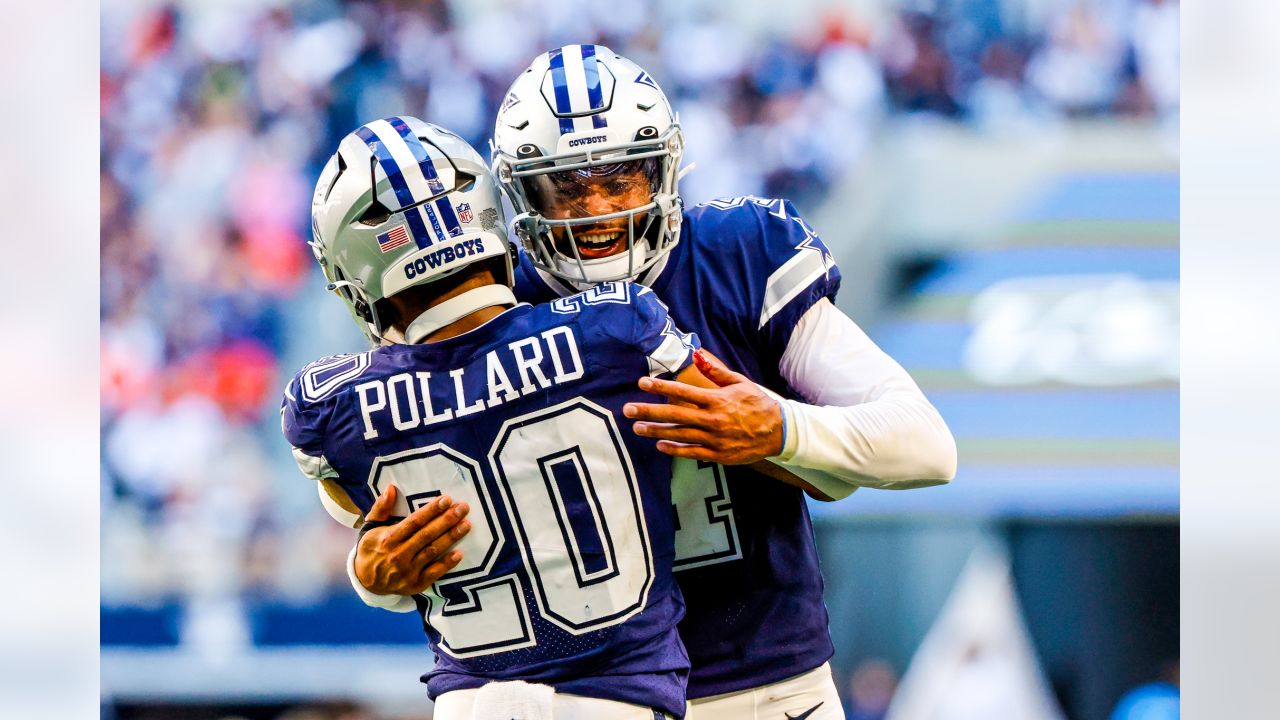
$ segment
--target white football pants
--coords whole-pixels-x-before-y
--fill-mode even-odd
[[[554,720],[660,720],[668,716],[658,714],[651,708],[617,701],[559,693],[552,695],[552,711]],[[485,716],[484,709],[476,713],[475,702],[479,689],[449,691],[436,698],[432,720],[469,720]]]
[[[689,701],[686,720],[844,720],[844,713],[828,662],[819,667],[800,675],[760,687]]]

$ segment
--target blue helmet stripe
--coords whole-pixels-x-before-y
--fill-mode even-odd
[[[433,242],[429,234],[423,221],[421,206],[412,208],[404,213],[412,235],[418,248],[422,249],[431,246]]]
[[[447,239],[446,234],[442,231],[440,223],[432,207],[432,203],[426,203],[420,207],[425,212],[435,234],[439,241],[443,241]]]
[[[460,224],[452,205],[447,197],[438,199],[435,203],[450,237],[462,235],[462,231]]]
[[[582,45],[581,50],[589,103],[589,107],[593,110],[601,110],[604,106],[595,45]],[[607,124],[603,114],[596,114],[591,117],[595,129],[605,128]]]
[[[445,189],[442,182],[426,148],[400,117],[388,117],[387,121],[396,131],[408,146],[427,181],[428,186],[433,194],[444,193]]]
[[[371,149],[390,182],[401,207],[411,206],[417,202],[404,179],[400,168],[383,141],[370,129],[366,125],[356,129],[356,134]]]
[[[595,53],[596,49],[594,45],[583,45],[581,51],[589,103],[589,107],[594,110],[603,109],[603,102],[598,64]]]
[[[557,114],[565,114],[571,112],[571,104],[568,89],[562,48],[558,48],[550,52],[550,67],[552,75]],[[561,135],[575,131],[572,118],[561,117],[558,122]]]

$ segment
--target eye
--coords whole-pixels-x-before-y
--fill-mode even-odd
[[[586,197],[589,193],[588,189],[580,185],[566,187],[563,193],[567,198],[574,200],[580,200]]]

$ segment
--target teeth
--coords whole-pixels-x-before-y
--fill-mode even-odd
[[[621,232],[613,232],[611,233],[600,233],[581,236],[578,239],[579,245],[589,249],[598,249],[607,247],[615,242],[621,236]]]

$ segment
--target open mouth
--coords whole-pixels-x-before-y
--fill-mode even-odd
[[[625,249],[627,241],[626,233],[620,230],[616,230],[608,232],[593,232],[573,235],[580,257],[584,260],[595,259],[611,256]]]

